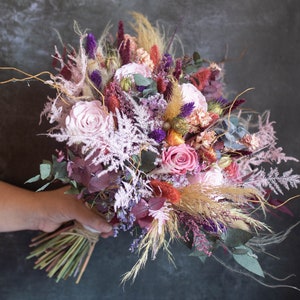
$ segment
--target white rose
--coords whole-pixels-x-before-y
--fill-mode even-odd
[[[99,137],[103,136],[107,134],[108,130],[113,128],[113,123],[110,116],[97,99],[93,101],[80,101],[75,104],[72,108],[69,115],[66,117],[65,124],[66,128],[66,132],[69,137],[69,144],[80,143],[84,141],[88,137]]]
[[[184,104],[192,102],[194,103],[194,109],[198,109],[200,108],[204,111],[206,112],[207,110],[207,104],[206,100],[204,96],[193,84],[189,83],[185,83],[180,86],[182,95],[182,99]]]
[[[146,78],[151,77],[151,71],[147,66],[143,64],[133,63],[131,63],[124,65],[115,71],[114,79],[120,82],[123,78],[130,78],[133,82],[133,75],[135,74],[139,74]]]
[[[219,186],[223,184],[224,184],[225,181],[222,172],[221,167],[220,169],[217,165],[206,172],[201,172],[195,175],[189,177],[189,181],[191,184],[195,184],[199,183],[203,185],[210,186]]]

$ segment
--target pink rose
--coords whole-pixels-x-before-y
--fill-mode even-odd
[[[151,71],[148,66],[147,66],[143,64],[134,63],[130,63],[125,65],[116,70],[114,78],[118,81],[120,82],[123,78],[130,78],[133,82],[133,75],[135,74],[139,74],[147,78],[147,77],[151,77]]]
[[[204,96],[193,84],[189,83],[185,83],[181,85],[181,87],[182,99],[184,104],[187,103],[193,102],[194,104],[194,108],[197,109],[201,109],[206,112],[207,110],[207,104],[206,100]]]
[[[69,144],[79,143],[83,141],[88,137],[100,137],[108,134],[106,133],[113,128],[113,123],[110,116],[97,99],[93,101],[81,101],[76,103],[72,108],[70,112],[69,116],[67,116],[65,122],[66,128],[66,132],[69,136]]]
[[[224,184],[225,180],[221,169],[217,166],[216,166],[205,172],[201,172],[197,174],[190,177],[189,176],[189,181],[191,184],[195,184],[199,183],[203,185],[212,186],[218,186]]]
[[[187,171],[193,171],[197,166],[198,168],[198,156],[195,150],[195,149],[188,145],[184,144],[181,144],[177,146],[172,146],[170,147],[162,153],[162,161],[163,167],[165,167],[170,170],[171,173],[176,174],[186,174]]]

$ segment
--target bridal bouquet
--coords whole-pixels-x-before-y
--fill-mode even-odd
[[[268,112],[261,114],[242,108],[245,91],[231,99],[226,96],[223,80],[223,65],[206,61],[196,52],[190,56],[176,57],[174,48],[176,37],[167,38],[159,27],[152,26],[145,16],[133,12],[133,23],[134,35],[125,33],[123,22],[119,22],[116,36],[110,35],[110,27],[106,28],[100,38],[96,39],[92,33],[82,32],[75,22],[75,30],[79,36],[79,48],[66,47],[60,52],[56,47],[52,62],[57,71],[46,83],[56,89],[56,98],[49,98],[42,113],[51,125],[48,135],[63,145],[53,156],[51,161],[45,160],[40,166],[40,174],[28,181],[46,180],[40,191],[56,180],[71,185],[70,192],[85,200],[87,205],[103,216],[113,225],[115,236],[121,231],[129,231],[133,236],[130,251],[138,253],[138,259],[131,271],[123,275],[123,282],[134,279],[149,257],[154,259],[160,249],[166,250],[171,260],[170,241],[179,240],[189,247],[190,254],[197,256],[203,261],[214,254],[217,247],[222,247],[245,272],[264,278],[264,272],[259,263],[257,253],[264,251],[266,245],[284,240],[286,234],[274,234],[262,218],[273,208],[281,209],[286,202],[280,202],[272,195],[283,194],[283,189],[296,188],[300,182],[300,176],[293,174],[291,169],[280,174],[277,164],[297,159],[285,155],[282,148],[278,147],[274,129]],[[77,223],[64,224],[57,232],[40,234],[32,243],[34,249],[29,257],[37,257],[36,268],[45,268],[50,277],[54,276],[59,280],[75,275],[80,280],[99,235]]]

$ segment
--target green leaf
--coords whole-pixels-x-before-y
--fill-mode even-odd
[[[234,258],[236,262],[249,271],[259,276],[264,277],[264,273],[257,259],[256,255],[254,255],[251,249],[244,246],[240,246],[237,248],[242,250],[243,249],[248,251],[244,254],[234,254],[233,252],[233,258]]]
[[[145,171],[143,172],[147,173],[151,171],[156,167],[154,163],[157,157],[157,154],[151,151],[142,151],[141,156],[141,163],[140,170]]]
[[[195,249],[195,251],[194,251],[190,254],[188,255],[190,256],[197,257],[203,262],[201,263],[205,263],[205,262],[207,258],[207,255],[203,252],[199,251]]]
[[[243,245],[249,241],[253,236],[252,234],[246,231],[240,229],[228,228],[225,234],[224,235],[223,240],[226,246],[230,247],[231,248]]]
[[[52,182],[50,182],[47,183],[35,191],[38,192],[45,190],[51,183]]]
[[[45,161],[41,164],[40,165],[40,175],[42,180],[44,180],[51,176],[51,169],[52,171],[51,163],[47,161]]]
[[[152,82],[149,87],[143,90],[143,97],[148,97],[149,95],[153,95],[157,93],[157,86],[156,82],[152,81]]]
[[[53,174],[55,179],[58,179],[65,183],[69,182],[67,170],[67,163],[66,161],[58,162],[56,157],[54,156],[52,157],[53,161]]]
[[[148,87],[146,86],[152,85],[150,84],[154,81],[152,79],[148,78],[145,77],[139,74],[135,74],[133,75],[135,83],[138,86],[143,86]]]
[[[202,62],[202,60],[200,54],[198,52],[194,52],[193,55],[193,59],[195,64]]]
[[[33,183],[39,181],[41,178],[40,174],[38,175],[37,175],[29,179],[25,182],[25,184],[29,183]]]

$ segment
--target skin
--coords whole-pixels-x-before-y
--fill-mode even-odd
[[[50,232],[55,230],[63,223],[72,220],[76,220],[82,224],[100,232],[102,237],[106,238],[112,235],[112,226],[106,222],[106,220],[86,207],[82,201],[73,196],[64,193],[69,187],[65,187],[52,191],[46,191],[37,193],[8,184],[0,181],[0,232],[4,232],[26,230],[41,230],[45,232]]]

